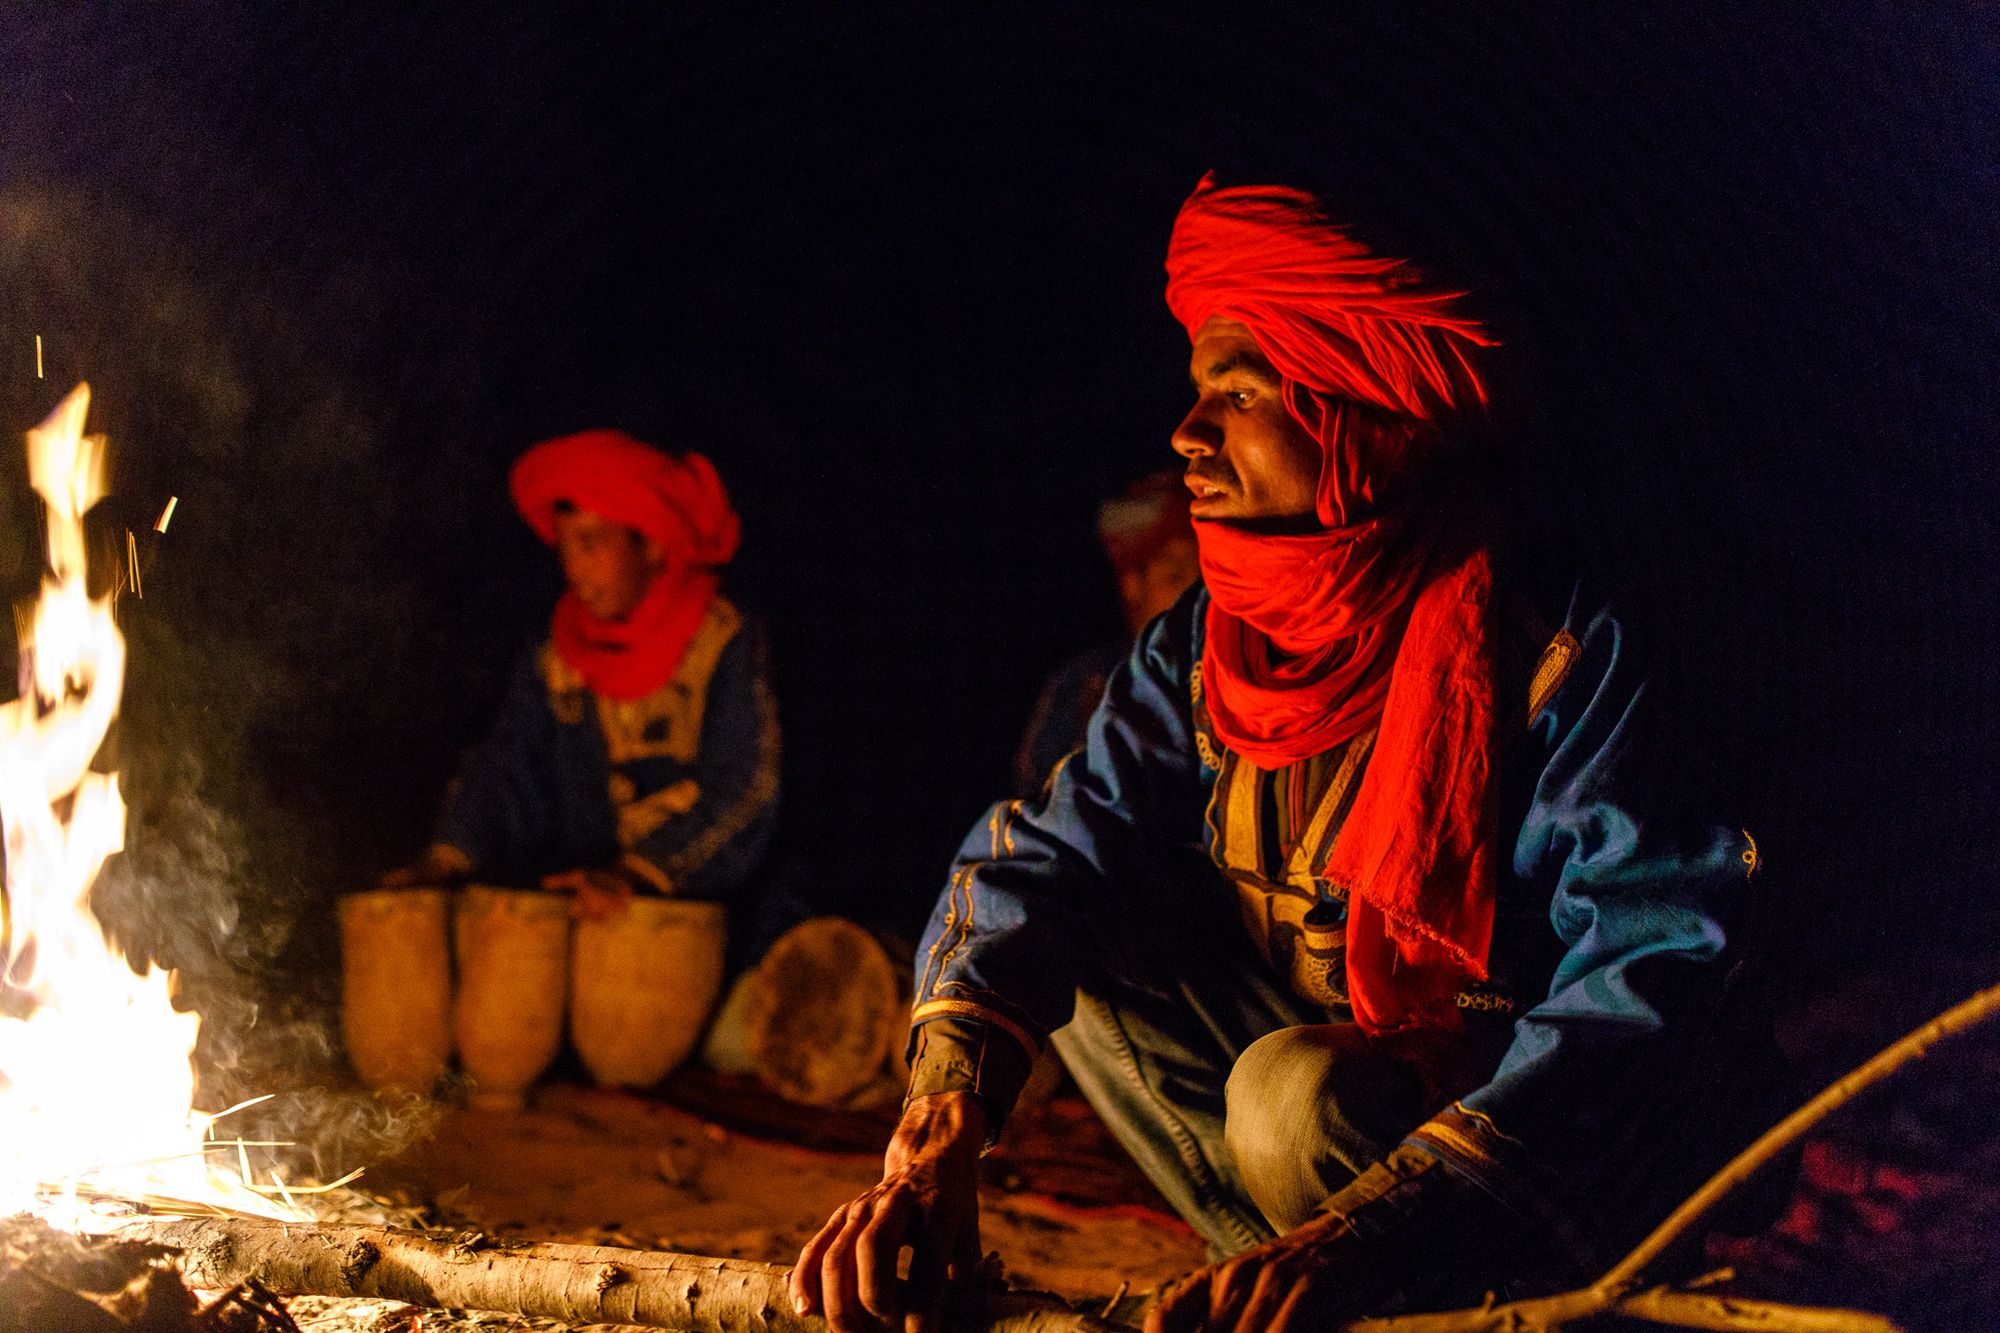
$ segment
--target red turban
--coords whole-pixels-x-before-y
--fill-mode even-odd
[[[1214,521],[1195,524],[1210,601],[1203,658],[1204,697],[1217,734],[1231,750],[1266,769],[1299,762],[1378,728],[1364,781],[1321,874],[1348,896],[1348,990],[1357,1022],[1372,1031],[1456,1024],[1455,995],[1467,981],[1484,978],[1493,916],[1494,809],[1490,781],[1496,732],[1490,560],[1476,515],[1427,487],[1424,446],[1438,418],[1484,396],[1471,356],[1492,340],[1454,308],[1457,294],[1431,289],[1408,263],[1376,256],[1333,224],[1312,196],[1283,187],[1218,188],[1208,176],[1181,208],[1169,246],[1167,302],[1192,339],[1211,317],[1241,322],[1282,379],[1285,407],[1322,450],[1317,533],[1272,536]]]
[[[539,443],[517,460],[509,477],[513,499],[524,519],[546,543],[555,544],[558,505],[566,503],[632,529],[656,543],[665,561],[631,615],[616,624],[593,617],[572,590],[559,600],[551,628],[556,649],[594,691],[620,700],[643,697],[671,679],[718,589],[717,569],[732,559],[739,541],[739,521],[709,459],[692,451],[673,456],[613,430],[591,430]]]

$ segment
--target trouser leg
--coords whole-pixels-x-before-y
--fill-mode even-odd
[[[1226,1090],[1225,1142],[1248,1195],[1271,1226],[1283,1233],[1310,1219],[1316,1206],[1390,1151],[1422,1118],[1422,1085],[1413,1070],[1371,1047],[1359,1027],[1345,1023],[1289,1027],[1267,1034],[1247,1049],[1232,1067]]]
[[[1219,959],[1186,959],[1155,970],[1175,974],[1139,983],[1100,974],[1079,989],[1074,1020],[1054,1035],[1054,1044],[1086,1098],[1171,1205],[1206,1240],[1215,1256],[1235,1253],[1275,1234],[1252,1197],[1225,1140],[1225,1086],[1239,1057],[1264,1035],[1308,1021],[1309,1013],[1253,955],[1218,949]]]

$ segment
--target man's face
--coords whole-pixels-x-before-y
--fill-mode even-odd
[[[1196,332],[1189,370],[1198,400],[1171,437],[1173,448],[1188,460],[1187,482],[1194,497],[1189,511],[1193,519],[1247,524],[1271,530],[1292,531],[1317,527],[1316,500],[1322,458],[1320,445],[1295,421],[1282,402],[1281,381],[1243,324],[1218,318],[1209,320]]]
[[[586,510],[568,510],[556,515],[556,549],[567,582],[593,617],[603,621],[624,621],[634,610],[663,562],[657,545],[634,530]]]

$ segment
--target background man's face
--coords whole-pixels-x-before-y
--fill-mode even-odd
[[[1190,534],[1170,539],[1143,564],[1118,570],[1119,592],[1129,629],[1136,633],[1157,615],[1169,609],[1199,574],[1198,546]]]
[[[567,582],[594,618],[605,621],[623,621],[635,609],[662,562],[657,546],[637,532],[584,509],[557,513],[555,546]]]
[[[1254,522],[1288,528],[1317,527],[1316,500],[1321,463],[1321,447],[1294,419],[1283,404],[1280,379],[1242,323],[1212,318],[1197,331],[1189,369],[1198,400],[1171,437],[1174,449],[1188,460],[1187,480],[1194,497],[1189,513],[1198,521]]]

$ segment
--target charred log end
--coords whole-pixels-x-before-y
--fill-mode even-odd
[[[347,1250],[342,1259],[340,1272],[343,1279],[350,1287],[358,1288],[360,1284],[380,1260],[381,1254],[379,1247],[371,1241],[358,1238]]]

